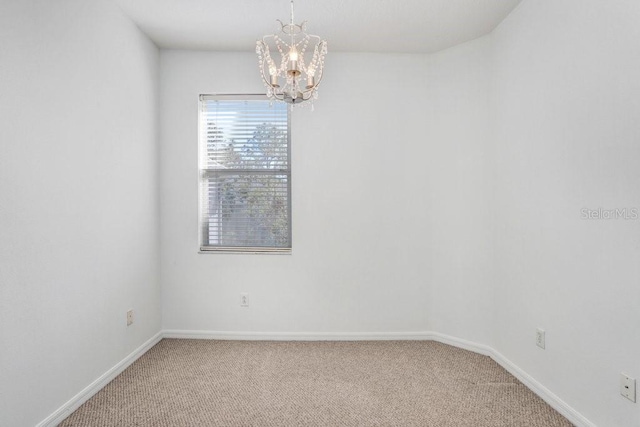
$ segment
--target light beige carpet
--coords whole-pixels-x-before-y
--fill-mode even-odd
[[[516,427],[571,426],[569,422],[488,357],[431,341],[317,342],[261,342],[164,339],[65,420],[60,426],[421,426],[492,426]]]

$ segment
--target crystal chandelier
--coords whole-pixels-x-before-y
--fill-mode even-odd
[[[298,104],[310,100],[318,99],[317,89],[322,79],[325,56],[327,52],[327,42],[317,36],[306,34],[306,20],[300,24],[294,24],[294,9],[293,0],[291,0],[291,15],[289,24],[285,24],[279,21],[281,28],[280,34],[266,35],[256,43],[256,50],[259,60],[259,67],[269,98],[293,104]],[[270,45],[274,52],[278,52],[281,59],[279,65],[271,56]]]

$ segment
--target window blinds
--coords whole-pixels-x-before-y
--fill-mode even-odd
[[[291,247],[291,205],[290,138],[288,109],[285,103],[272,103],[263,96],[257,95],[224,96],[202,95],[200,99],[199,137],[200,208],[201,251],[288,252]]]

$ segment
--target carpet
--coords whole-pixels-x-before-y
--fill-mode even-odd
[[[533,427],[572,426],[569,422],[489,357],[432,341],[300,342],[231,341],[163,339],[59,425],[64,427],[83,426],[353,426],[511,427],[522,426]]]

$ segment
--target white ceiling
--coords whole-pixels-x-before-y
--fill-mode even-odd
[[[309,33],[318,35],[327,40],[330,51],[364,52],[396,52],[429,53],[444,49],[489,33],[506,17],[521,0],[295,0],[295,23],[306,20]],[[256,40],[278,28],[275,19],[289,22],[290,0],[114,0],[159,47],[178,49],[254,52]]]

